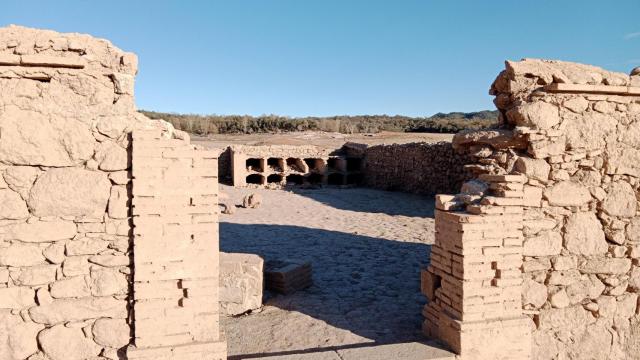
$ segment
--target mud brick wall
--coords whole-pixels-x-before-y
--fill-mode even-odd
[[[477,203],[461,206],[454,196],[439,195],[436,204],[436,241],[432,247],[430,267],[422,273],[422,288],[429,301],[424,310],[424,331],[427,336],[441,339],[464,359],[528,359],[531,351],[531,332],[528,320],[522,313],[521,294],[522,275],[521,271],[523,246],[523,206],[524,201],[523,182],[527,179],[520,175],[492,175],[484,174],[479,179],[497,191],[490,191]],[[512,188],[507,195],[499,189]]]
[[[439,193],[450,194],[456,193],[464,181],[470,177],[464,166],[472,161],[466,156],[457,154],[449,142],[433,143],[387,144],[366,147],[364,151],[365,162],[364,183],[368,186],[385,190],[394,190],[422,194],[435,194]]]
[[[635,359],[640,348],[640,322],[638,296],[640,289],[640,270],[638,196],[640,184],[640,77],[611,72],[592,66],[564,62],[526,59],[518,62],[508,62],[490,89],[501,115],[502,127],[489,131],[460,133],[454,139],[454,148],[476,158],[467,168],[475,174],[475,180],[464,184],[459,195],[441,200],[439,205],[449,209],[470,210],[497,195],[506,199],[522,190],[522,276],[521,313],[527,317],[531,332],[531,359]],[[436,271],[423,274],[426,294],[436,294],[434,308],[438,303],[437,291],[447,292]],[[513,184],[495,185],[481,174],[525,176],[523,187]],[[445,248],[453,242],[452,238],[436,237],[437,246]],[[462,310],[473,304],[463,299]],[[436,218],[436,227],[441,229],[443,221]],[[455,336],[461,336],[460,326],[453,331]],[[497,349],[496,355],[512,358]],[[445,309],[426,318],[444,314]],[[454,324],[466,325],[463,320]],[[470,245],[463,242],[463,249]]]
[[[226,359],[226,344],[220,340],[218,290],[219,255],[217,161],[218,151],[197,150],[186,140],[164,138],[160,130],[138,130],[133,132],[132,152],[133,198],[132,208],[134,229],[133,314],[135,321],[133,328],[134,340],[127,353],[129,359],[203,359]]]

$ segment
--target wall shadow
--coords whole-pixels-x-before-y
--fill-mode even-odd
[[[265,260],[293,258],[312,261],[314,283],[311,287],[287,296],[277,295],[267,295],[266,304],[305,314],[379,343],[398,343],[424,340],[421,330],[422,315],[421,311],[426,301],[420,290],[420,269],[429,263],[430,245],[422,243],[399,242],[347,233],[295,226],[220,223],[221,251],[260,254]]]
[[[394,216],[398,215],[411,217],[430,218],[434,218],[435,205],[434,196],[388,191],[376,189],[359,187],[357,188],[345,188],[328,187],[324,188],[307,189],[301,188],[291,188],[292,192],[298,195],[307,197],[319,202],[338,209],[351,211],[373,213],[382,213]]]

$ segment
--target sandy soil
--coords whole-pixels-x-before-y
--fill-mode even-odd
[[[259,145],[306,145],[311,144],[334,149],[339,148],[346,142],[366,143],[372,145],[385,143],[387,144],[398,143],[452,141],[453,134],[428,133],[410,133],[384,132],[373,134],[348,134],[317,132],[296,132],[292,133],[270,134],[230,134],[214,135],[207,137],[192,136],[192,143],[221,148],[234,144]]]
[[[221,251],[256,253],[267,259],[298,258],[311,260],[313,268],[314,286],[288,296],[265,294],[265,305],[261,311],[238,317],[223,318],[223,326],[227,337],[230,355],[253,355],[312,349],[332,348],[337,346],[377,342],[401,342],[424,340],[420,330],[422,317],[421,309],[426,301],[419,291],[419,269],[428,262],[429,244],[433,244],[433,198],[361,188],[345,189],[330,188],[287,191],[283,190],[259,190],[237,189],[222,185],[220,189],[238,204],[244,195],[254,191],[264,198],[262,206],[256,209],[238,208],[234,215],[220,215]]]

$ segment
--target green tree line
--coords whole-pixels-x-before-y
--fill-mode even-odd
[[[303,117],[295,118],[273,115],[252,116],[246,115],[206,115],[165,113],[141,110],[145,115],[153,119],[162,119],[169,122],[178,129],[199,135],[241,133],[247,134],[256,133],[269,133],[303,131],[315,131],[338,132],[347,134],[356,133],[376,133],[382,131],[407,132],[426,132],[455,133],[461,130],[490,128],[498,123],[498,111],[485,111],[466,113],[457,112],[444,114],[439,113],[429,117],[418,117],[379,115],[340,116],[322,117]]]

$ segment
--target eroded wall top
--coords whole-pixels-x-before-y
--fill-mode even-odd
[[[136,125],[149,126],[154,123],[135,111],[134,98],[134,77],[137,71],[137,57],[115,47],[108,41],[79,34],[62,34],[51,31],[12,26],[0,29],[0,153],[0,164],[66,167],[86,164],[90,168],[95,168],[113,152],[114,142],[121,147],[126,147],[124,136]]]

